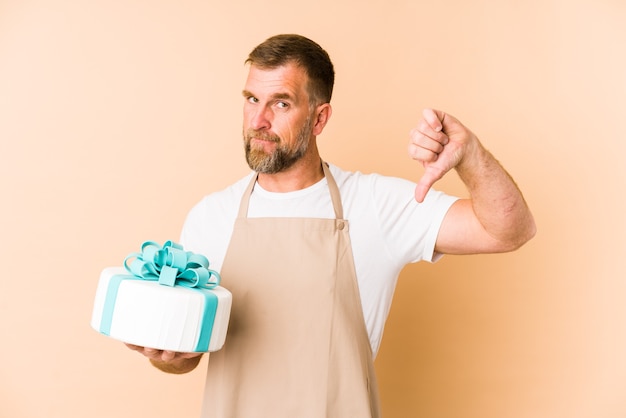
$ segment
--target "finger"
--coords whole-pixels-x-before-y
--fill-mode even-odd
[[[427,163],[436,161],[438,157],[438,153],[419,146],[412,143],[410,143],[408,147],[408,153],[411,158],[422,163]]]
[[[145,356],[151,359],[157,360],[161,359],[162,355],[162,350],[151,348],[145,347],[142,352]]]
[[[417,140],[421,138],[429,139],[445,145],[447,142],[447,137],[444,132],[440,131],[436,131],[422,118],[418,123],[416,127],[412,129],[409,133],[410,137],[414,140]]]
[[[160,357],[162,361],[167,362],[168,362],[174,359],[175,358],[177,353],[173,351],[163,350]]]
[[[429,188],[425,188],[423,184],[422,183],[418,183],[415,189],[414,196],[415,194],[415,200],[419,203],[423,203],[425,197],[428,192]]]
[[[432,144],[436,143],[441,145],[445,145],[450,141],[446,133],[442,131],[435,131],[427,121],[423,119],[421,119],[416,127],[409,132],[409,134],[411,141],[417,144],[421,143],[421,142],[425,143],[429,141],[433,141]]]
[[[419,120],[416,126],[412,132],[412,134],[415,133],[420,134],[425,136],[436,140],[440,138],[441,133],[433,128],[429,122],[422,117]]]
[[[415,198],[417,202],[422,203],[424,200],[428,192],[435,182],[439,180],[442,176],[442,173],[438,170],[433,169],[428,167],[420,179],[416,186],[415,191]]]
[[[442,122],[444,118],[445,114],[443,112],[428,108],[423,110],[422,114],[423,118],[433,131],[438,132],[443,131],[443,126]]]
[[[437,140],[424,135],[415,129],[411,131],[411,136],[408,147],[409,156],[414,159],[423,163],[428,163],[437,161],[441,153],[444,152],[449,141],[447,135],[440,133],[440,136]]]
[[[128,343],[124,343],[128,348],[134,351],[137,351],[142,352],[144,348],[144,347],[136,345],[135,345]]]
[[[442,152],[444,147],[448,143],[446,134],[440,134],[437,138],[433,138],[425,135],[415,130],[411,132],[411,136],[410,143],[427,150],[438,154]]]

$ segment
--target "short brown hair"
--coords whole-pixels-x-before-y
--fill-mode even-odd
[[[319,45],[313,41],[303,36],[294,34],[281,34],[269,38],[252,50],[245,62],[263,69],[274,69],[292,62],[304,69],[308,76],[309,80],[308,90],[312,101],[316,101],[320,104],[330,102],[334,83],[334,67],[327,52]]]

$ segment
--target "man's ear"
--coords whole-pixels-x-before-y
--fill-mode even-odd
[[[316,108],[315,115],[315,122],[313,126],[312,134],[316,136],[321,134],[328,121],[332,114],[332,108],[329,103],[325,103],[320,105]]]

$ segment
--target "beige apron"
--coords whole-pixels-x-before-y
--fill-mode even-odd
[[[224,349],[210,354],[202,416],[219,418],[254,417],[323,418],[379,417],[378,396],[370,344],[366,331],[357,284],[347,222],[344,217],[338,188],[328,168],[323,164],[337,219],[289,218],[248,218],[247,213],[250,196],[256,180],[255,175],[242,198],[239,213],[221,273],[223,286],[233,293],[233,305],[229,328]]]

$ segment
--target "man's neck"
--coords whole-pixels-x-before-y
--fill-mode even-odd
[[[272,192],[290,192],[300,190],[310,186],[316,183],[322,179],[324,175],[319,154],[315,153],[315,155],[308,155],[299,160],[293,165],[287,169],[278,173],[270,174],[259,173],[258,182],[265,190]]]

